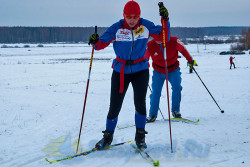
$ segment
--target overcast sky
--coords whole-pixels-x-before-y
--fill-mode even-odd
[[[0,0],[0,26],[68,26],[72,27],[79,26],[92,26],[96,25],[102,27],[106,27],[111,25],[123,17],[123,10],[125,3],[129,0]],[[250,26],[250,0],[167,0],[169,1],[164,0],[163,2],[168,9],[170,14],[171,27],[195,27],[218,26]],[[158,4],[159,0],[137,0],[137,1],[141,7],[141,17],[152,21],[156,24],[160,24],[160,19],[158,9]]]

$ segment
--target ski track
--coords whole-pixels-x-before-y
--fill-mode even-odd
[[[69,146],[64,148],[69,152],[73,151],[72,143],[77,140],[80,126],[82,110],[89,68],[89,60],[73,60],[81,58],[90,58],[91,48],[87,44],[69,45],[49,44],[42,48],[33,47],[29,48],[0,48],[0,115],[0,167],[28,167],[39,166],[61,167],[94,166],[98,167],[115,166],[135,167],[140,166],[152,166],[138,154],[132,157],[113,155],[105,158],[105,155],[80,157],[75,161],[71,160],[49,164],[43,159],[55,160],[57,156],[49,156],[42,150],[62,136],[71,136]],[[181,112],[184,118],[194,120],[201,119],[197,125],[178,122],[172,122],[172,138],[176,149],[172,157],[167,157],[163,152],[162,148],[170,144],[169,129],[168,121],[159,121],[146,125],[147,134],[146,141],[149,147],[159,147],[161,151],[153,150],[149,152],[153,158],[160,160],[160,166],[192,167],[197,166],[214,166],[218,167],[231,166],[250,166],[250,138],[249,134],[250,126],[250,89],[249,85],[250,79],[250,55],[236,55],[236,69],[229,70],[229,55],[219,55],[220,51],[229,50],[230,44],[207,45],[207,50],[204,50],[204,45],[199,45],[199,54],[196,45],[191,44],[186,46],[190,53],[198,63],[196,70],[221,108],[226,112],[222,114],[198,78],[195,73],[189,75],[185,58],[180,58],[183,88],[182,93]],[[95,52],[94,57],[102,59],[113,58],[109,60],[94,60],[92,68],[87,103],[85,111],[81,140],[82,151],[91,149],[97,141],[101,139],[102,135],[101,131],[105,129],[106,116],[109,108],[111,68],[112,60],[115,56],[112,47],[111,45],[103,51]],[[118,121],[118,126],[130,125],[134,124],[134,113],[133,92],[130,86],[125,97]],[[113,144],[134,139],[135,127],[132,127],[115,131]],[[168,118],[166,91],[165,86],[163,88],[160,106],[165,118]],[[186,145],[189,142],[196,147],[193,154],[189,151],[185,157]],[[129,144],[125,144],[124,147],[117,147],[110,151],[128,151]],[[207,156],[198,157],[198,147],[205,156],[205,149],[209,144]],[[147,93],[147,107],[149,110],[149,99],[150,91]],[[157,120],[163,120],[159,112]],[[152,69],[150,69],[150,86],[151,84]],[[169,90],[171,98],[171,87],[169,83]]]

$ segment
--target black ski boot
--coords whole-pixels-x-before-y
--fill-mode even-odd
[[[105,149],[107,147],[111,145],[113,138],[114,131],[110,131],[104,130],[106,131],[102,131],[103,134],[104,132],[103,137],[95,146],[96,149],[99,150]]]
[[[145,142],[145,134],[149,133],[144,130],[146,129],[141,128],[137,128],[136,131],[135,138],[136,144],[138,148],[138,149],[143,150],[144,150],[148,147],[147,146]]]
[[[172,114],[174,118],[182,118],[180,112],[176,111],[172,111]]]
[[[155,116],[150,116],[146,118],[146,122],[148,123],[152,122],[156,122],[155,121],[157,117]]]

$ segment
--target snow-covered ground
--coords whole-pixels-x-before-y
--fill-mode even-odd
[[[40,48],[32,45],[28,48],[0,48],[0,167],[41,167],[48,166],[54,167],[103,166],[127,166],[131,167],[144,166],[152,166],[139,155],[132,152],[129,144],[107,151],[97,152],[85,157],[81,157],[71,160],[50,164],[45,161],[46,157],[51,160],[75,154],[75,142],[78,138],[90,61],[91,49],[87,44],[47,44]],[[220,51],[229,50],[230,45],[226,44],[207,45],[205,50],[205,45],[187,45],[187,48],[199,65],[196,70],[220,106],[226,112],[222,114],[208,93],[195,73],[189,75],[185,58],[180,58],[183,89],[182,93],[181,112],[183,117],[194,120],[201,119],[197,125],[177,122],[172,122],[172,135],[175,152],[170,154],[169,146],[170,142],[168,121],[163,121],[159,112],[157,122],[145,125],[148,132],[146,139],[148,146],[152,148],[150,154],[156,159],[160,159],[160,166],[224,166],[250,166],[250,54],[236,55],[236,69],[229,70],[229,55],[219,55]],[[103,137],[101,131],[105,129],[105,122],[109,106],[110,82],[112,70],[111,66],[112,60],[115,56],[111,46],[104,50],[95,52],[91,75],[87,102],[83,124],[81,139],[81,150],[85,151],[93,147],[95,142]],[[126,95],[121,112],[119,116],[118,126],[133,125],[134,121],[133,91],[130,87]],[[116,130],[113,143],[134,140],[135,128],[131,127],[126,129]],[[166,118],[168,116],[166,94],[165,88],[161,100],[160,108]],[[149,99],[150,91],[148,91],[147,102],[147,108],[149,108]]]

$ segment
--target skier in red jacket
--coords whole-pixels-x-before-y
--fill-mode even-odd
[[[172,105],[171,109],[173,117],[177,118],[181,118],[180,110],[181,94],[182,87],[181,84],[181,74],[179,66],[179,61],[177,60],[178,56],[178,51],[182,53],[182,54],[187,60],[189,64],[193,65],[195,62],[186,49],[183,43],[176,37],[170,37],[170,41],[166,42],[167,61],[168,79],[172,87]],[[149,117],[147,118],[147,122],[154,122],[157,117],[159,107],[160,99],[163,84],[166,78],[165,71],[165,62],[163,54],[163,50],[162,42],[154,39],[147,43],[147,49],[146,54],[148,58],[152,57],[152,65],[154,70],[152,78],[152,92],[150,96],[150,106]]]
[[[233,60],[234,59],[236,58],[231,56],[230,55],[229,61],[230,59],[230,70],[233,64],[234,68],[236,68],[234,63]]]

